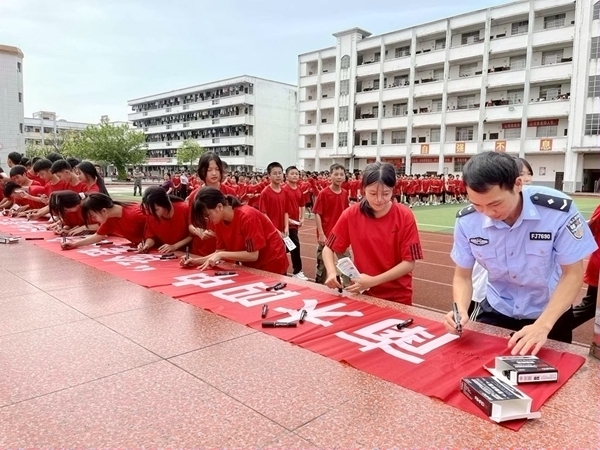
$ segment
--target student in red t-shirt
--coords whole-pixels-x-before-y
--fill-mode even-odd
[[[428,175],[424,175],[421,179],[421,202],[426,205],[429,205],[431,201],[431,179]]]
[[[212,222],[217,238],[217,250],[212,254],[204,257],[187,259],[183,257],[180,265],[187,266],[201,265],[202,269],[216,265],[219,261],[224,260],[241,263],[246,266],[279,274],[286,274],[288,263],[284,244],[278,231],[266,216],[250,206],[240,204],[236,197],[229,195],[225,196],[221,191],[214,188],[205,188],[198,193],[192,211],[193,222],[197,227],[206,229],[208,221]]]
[[[2,172],[0,174],[0,210],[4,208],[9,208],[12,206],[13,202],[11,198],[4,195],[4,189],[5,185],[10,179],[6,173]]]
[[[83,186],[83,193],[89,193],[98,192],[107,195],[109,195],[104,183],[102,176],[98,172],[94,164],[89,161],[81,161],[76,167],[79,179]]]
[[[305,206],[303,200],[304,196],[301,187],[299,187],[299,172],[296,166],[289,166],[286,170],[286,181],[283,185],[283,190],[287,193],[290,204],[288,208],[289,210],[289,236],[292,241],[296,245],[295,249],[290,251],[293,271],[293,277],[306,281],[309,279],[303,273],[299,236],[298,234],[299,228],[304,224]]]
[[[140,253],[145,253],[158,244],[158,253],[169,253],[180,249],[190,243],[192,239],[189,233],[190,214],[188,204],[177,196],[169,196],[161,186],[150,186],[144,192],[142,199],[142,207],[146,217],[146,226],[144,234],[144,238],[137,248]]]
[[[596,313],[598,293],[598,286],[600,267],[600,248],[591,253],[584,275],[584,282],[588,285],[586,294],[583,298],[581,303],[573,307],[573,329],[595,317]],[[588,222],[591,231],[599,247],[600,247],[600,204],[592,214]]]
[[[326,273],[322,255],[323,249],[327,240],[337,221],[344,211],[349,205],[349,197],[347,192],[341,187],[345,176],[345,168],[339,164],[335,164],[330,167],[331,177],[331,185],[321,191],[317,197],[313,210],[315,214],[316,222],[318,247],[316,257],[317,261],[315,282],[324,284],[326,280]],[[338,253],[338,257],[349,256],[346,248]]]
[[[332,288],[342,288],[336,277],[337,273],[334,253],[342,251],[351,245],[354,257],[354,262],[361,275],[357,278],[352,280],[353,284],[345,289],[352,293],[366,291],[372,296],[406,304],[412,304],[412,272],[416,260],[423,258],[416,222],[411,211],[403,205],[392,201],[396,177],[394,167],[388,163],[375,162],[366,167],[363,177],[363,200],[344,211],[327,240],[326,246],[323,251],[323,258],[327,272],[326,285]]]
[[[3,192],[4,197],[10,199],[15,206],[16,204],[19,208],[15,211],[14,215],[22,217],[34,210],[44,207],[44,203],[39,200],[39,196],[43,195],[44,189],[42,186],[36,185],[32,185],[28,187],[22,187],[15,181],[10,180],[4,183]]]
[[[358,201],[359,194],[360,188],[360,180],[358,180],[355,173],[351,174],[351,179],[349,183],[349,200],[350,204],[353,204]],[[333,173],[332,176],[333,178]]]
[[[280,233],[282,238],[289,235],[289,206],[288,196],[282,188],[283,180],[283,168],[279,162],[272,162],[267,167],[267,171],[269,178],[270,184],[262,190],[259,205],[259,210],[269,218]]]
[[[65,189],[72,190],[75,192],[85,192],[85,185],[81,182],[79,178],[67,161],[63,159],[56,161],[52,163],[51,170],[52,173],[58,176],[61,181],[65,184]]]
[[[90,224],[90,228],[86,227],[81,210],[81,204],[84,194],[78,193],[68,190],[56,191],[51,194],[48,205],[52,221],[50,223],[47,228],[60,235],[67,235],[72,236],[84,234],[97,229],[97,225]]]
[[[122,237],[129,240],[132,244],[138,244],[143,240],[146,221],[146,217],[139,204],[135,203],[126,203],[114,201],[107,195],[100,193],[92,193],[83,200],[81,204],[81,210],[86,225],[90,225],[94,223],[99,225],[95,234],[85,238],[80,241],[63,243],[62,248],[66,250],[93,244],[101,241],[108,236],[115,236]]]
[[[222,182],[225,176],[225,168],[223,162],[217,154],[210,152],[206,152],[200,157],[197,171],[197,175],[201,182],[199,187],[190,193],[186,200],[190,211],[192,210],[193,204],[196,196],[200,189],[207,187],[213,187],[220,190],[225,194],[235,195],[233,190]],[[194,226],[190,218],[189,232],[192,237],[192,241],[190,250],[192,254],[200,256],[205,256],[213,253],[216,249],[216,238],[214,233],[210,228],[210,223],[208,229],[200,229]]]

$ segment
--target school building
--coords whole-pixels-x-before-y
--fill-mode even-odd
[[[233,170],[243,171],[262,170],[275,158],[285,165],[295,163],[297,158],[297,109],[296,86],[245,75],[237,77],[130,100],[128,104],[132,111],[128,117],[134,128],[141,129],[145,133],[148,145],[148,157],[145,170],[154,174],[177,170],[184,165],[177,162],[177,149],[185,139],[193,139],[208,151],[216,152]]]
[[[55,144],[60,146],[65,134],[74,131],[79,132],[83,131],[86,127],[94,124],[68,121],[64,119],[59,119],[56,112],[46,111],[41,111],[33,113],[32,117],[24,117],[24,131],[25,145],[35,145],[50,146]]]
[[[600,36],[600,1],[530,0],[476,11],[376,36],[363,29],[355,28],[332,34],[336,39],[334,46],[298,55],[299,163],[305,170],[325,170],[334,162],[345,164],[350,170],[359,169],[376,160],[393,162],[404,173],[459,173],[472,154],[489,150],[506,152],[526,158],[533,166],[535,183],[555,187],[566,192],[597,191],[600,178]]]
[[[0,44],[0,165],[5,165],[9,152],[15,152],[23,153],[25,148],[23,128],[24,108],[23,69],[23,52],[17,47]]]

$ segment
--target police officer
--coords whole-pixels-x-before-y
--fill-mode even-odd
[[[453,296],[461,317],[460,325],[464,326],[469,320],[467,311],[472,295],[471,273],[475,260],[486,269],[489,275],[486,294],[477,317],[477,321],[516,330],[508,344],[514,354],[536,354],[548,338],[568,342],[572,339],[572,305],[582,287],[583,273],[583,259],[597,248],[588,226],[571,199],[560,191],[538,186],[523,186],[515,159],[505,153],[483,152],[471,158],[463,169],[463,177],[472,205],[458,211],[455,227],[453,248],[451,256],[456,265],[453,283]],[[448,331],[457,333],[453,313],[448,313],[444,322]]]

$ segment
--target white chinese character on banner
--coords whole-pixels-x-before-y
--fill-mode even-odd
[[[424,361],[423,359],[413,355],[423,355],[432,351],[458,338],[460,336],[447,333],[441,336],[436,337],[430,333],[422,326],[417,326],[398,330],[395,325],[399,323],[400,319],[387,319],[357,330],[352,334],[341,332],[336,333],[337,337],[362,345],[359,351],[366,352],[376,349],[380,349],[394,357],[418,364]]]
[[[316,308],[319,302],[315,299],[304,299],[304,307],[299,310],[282,307],[278,307],[274,309],[275,311],[289,314],[290,318],[280,319],[283,322],[290,322],[299,320],[303,308],[307,312],[305,320],[314,324],[326,327],[333,325],[332,322],[320,319],[324,317],[341,317],[345,316],[362,317],[363,313],[359,311],[334,311],[347,305],[344,303],[337,303],[319,308]]]
[[[116,255],[128,252],[126,247],[122,247],[102,248],[98,247],[96,248],[89,248],[77,250],[78,253],[86,254],[86,255],[94,257],[105,256]]]
[[[212,276],[202,272],[198,272],[190,275],[180,276],[174,278],[178,282],[173,282],[172,285],[177,287],[188,286],[197,286],[205,289],[222,286],[234,283],[236,281],[229,279],[238,275],[236,274],[228,275]]]
[[[299,295],[299,293],[284,289],[276,291],[266,291],[268,285],[262,282],[254,283],[230,288],[210,293],[214,296],[233,303],[239,303],[244,306],[250,307],[274,301],[292,297]]]
[[[125,266],[130,266],[136,264],[145,264],[149,262],[156,261],[160,260],[161,255],[157,254],[131,254],[133,255],[121,256],[115,256],[111,258],[103,260],[106,262],[115,262],[120,265]]]

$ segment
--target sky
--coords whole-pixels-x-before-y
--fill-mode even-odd
[[[102,115],[108,115],[111,121],[127,120],[127,100],[246,74],[297,85],[298,55],[336,45],[332,33],[358,26],[376,35],[508,2],[500,0],[411,0],[380,2],[361,0],[305,0],[294,2],[283,0],[58,0],[0,0],[0,44],[18,46],[25,55],[23,66],[25,115],[29,117],[38,110],[55,111],[60,118],[72,121],[97,123]]]

